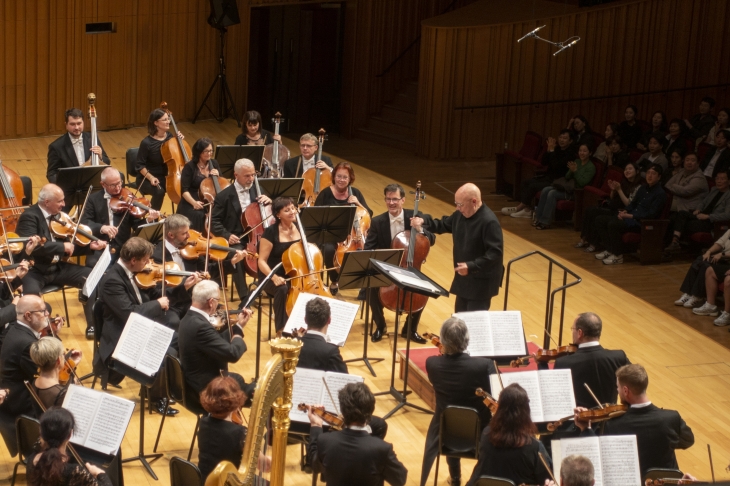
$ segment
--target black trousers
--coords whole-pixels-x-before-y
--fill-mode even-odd
[[[625,220],[620,219],[615,215],[602,215],[595,218],[595,223],[599,238],[599,245],[604,248],[610,253],[614,255],[623,255],[624,251],[624,245],[622,239],[623,234],[627,232],[640,232],[640,227],[628,226]]]
[[[706,298],[706,293],[705,276],[707,269],[713,265],[709,261],[705,261],[702,256],[698,256],[694,261],[688,270],[680,289],[680,291],[689,295],[696,297]]]
[[[670,225],[665,239],[667,244],[671,241],[674,234],[674,232],[680,232],[680,237],[688,236],[695,233],[702,232],[710,232],[713,228],[713,223],[709,220],[700,220],[693,214],[688,211],[683,210],[670,214]]]
[[[596,224],[596,219],[600,216],[612,216],[617,217],[615,212],[607,208],[596,206],[588,208],[584,211],[581,238],[593,246],[597,246],[600,244],[598,228]]]
[[[386,324],[384,316],[383,304],[380,302],[378,289],[371,289],[370,296],[370,306],[372,317],[378,329],[385,330],[386,328]],[[413,313],[412,316],[411,331],[416,333],[423,310],[421,310]],[[404,314],[400,318],[401,332],[405,332],[407,324],[407,320],[408,315]]]
[[[146,178],[139,187],[139,192],[144,195],[152,195],[150,202],[152,209],[159,210],[163,203],[166,192],[166,177],[156,176],[159,181],[159,186],[155,187]]]
[[[243,302],[248,298],[249,294],[247,283],[244,261],[240,261],[234,268],[232,274],[232,279],[236,287],[239,299]],[[231,248],[238,250],[244,250],[245,248],[244,244],[231,245]],[[230,252],[227,258],[226,256],[226,260],[231,260],[234,254]]]
[[[282,330],[285,326],[288,316],[286,312],[286,304],[288,293],[290,287],[288,281],[285,285],[277,286],[269,279],[264,289],[269,296],[273,297],[273,305],[275,328],[277,332]]]
[[[463,312],[472,311],[489,310],[491,305],[491,297],[486,299],[474,300],[464,298],[457,295],[456,298],[455,308],[455,312]]]
[[[537,193],[546,187],[550,186],[552,183],[546,176],[540,176],[535,178],[526,180],[521,182],[520,191],[520,202],[529,208],[534,209],[533,200]]]
[[[322,245],[321,249],[323,256],[324,261],[324,265],[328,268],[333,268],[335,264],[334,260],[336,255],[337,245],[332,243],[326,243]],[[337,269],[333,269],[328,271],[329,279],[331,283],[336,283],[339,279],[339,273]]]

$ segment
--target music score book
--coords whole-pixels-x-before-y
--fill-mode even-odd
[[[524,356],[528,354],[523,325],[520,311],[472,311],[452,314],[464,321],[469,331],[469,345],[466,351],[473,357]]]
[[[173,330],[155,322],[137,313],[131,313],[126,323],[121,336],[112,356],[112,358],[150,377],[159,371],[163,360],[174,334]]]
[[[638,454],[636,435],[622,435],[618,436],[584,437],[552,440],[552,455],[556,478],[560,478],[560,469],[562,458],[575,454],[585,456],[592,462],[594,469],[595,486],[638,486],[642,485]]]
[[[289,418],[293,421],[309,423],[309,419],[306,411],[301,411],[297,408],[300,403],[304,403],[308,405],[323,405],[326,410],[338,414],[340,413],[338,392],[349,383],[360,383],[364,381],[363,377],[355,375],[317,370],[297,367],[294,379],[292,398],[292,407]],[[326,381],[335,403],[334,404],[324,384],[323,377]]]
[[[518,383],[526,392],[530,400],[531,420],[536,423],[556,421],[573,414],[576,407],[573,387],[571,369],[547,370],[513,372],[501,374],[502,382],[506,387],[513,383]],[[491,374],[490,379],[492,394],[497,400],[502,389],[499,378],[496,374]]]
[[[295,304],[291,314],[288,319],[283,330],[284,333],[289,333],[302,327],[306,329],[307,325],[304,320],[306,304],[314,298],[319,297],[326,301],[329,304],[331,313],[331,322],[328,328],[327,335],[329,342],[342,348],[345,344],[356,316],[359,309],[359,305],[317,295],[308,293],[300,293]]]
[[[75,426],[71,441],[72,443],[89,448],[107,455],[116,455],[129,423],[136,404],[129,400],[114,396],[107,393],[76,385],[70,385],[64,399],[62,407],[70,411],[74,416]]]
[[[110,247],[107,246],[90,273],[87,278],[82,289],[83,295],[87,297],[94,291],[102,277],[111,263],[111,258]]]

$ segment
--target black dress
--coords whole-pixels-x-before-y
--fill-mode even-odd
[[[61,486],[112,486],[111,478],[105,473],[100,473],[95,479],[82,465],[66,463],[62,473]],[[32,453],[27,459],[27,477],[32,477],[35,471],[34,461],[38,453]]]
[[[199,194],[199,187],[206,178],[200,171],[195,161],[191,161],[184,166],[181,175],[181,193],[189,192],[195,201],[201,201]],[[194,209],[192,205],[183,197],[178,206],[177,213],[185,216],[191,221],[190,228],[199,232],[203,232],[205,228],[205,221],[207,213],[206,208],[199,210]],[[211,159],[211,163],[214,169],[221,171],[217,160]]]
[[[165,178],[168,172],[160,151],[162,145],[174,136],[167,131],[164,140],[158,140],[148,135],[140,144],[135,167],[136,172],[139,174],[142,169],[146,169],[149,173],[160,181],[158,189],[152,186],[149,180],[145,179],[139,187],[140,192],[145,195],[153,195],[151,205],[153,209],[160,210],[166,191],[166,187]]]
[[[199,467],[204,483],[207,477],[220,462],[225,460],[233,463],[236,468],[240,467],[247,432],[247,428],[229,421],[208,416],[201,418],[198,435],[199,447]]]
[[[43,404],[45,409],[47,409],[53,406],[60,406],[62,404],[68,389],[68,385],[57,384],[47,388],[41,389],[36,386],[34,381],[31,385]],[[34,399],[33,401],[33,405],[39,418],[43,411]]]
[[[235,145],[267,145],[273,143],[273,134],[266,130],[260,128],[260,138],[257,140],[253,140],[249,138],[246,134],[242,133],[237,136],[235,141]]]
[[[630,149],[635,149],[637,144],[641,139],[643,134],[641,127],[638,122],[635,122],[633,126],[629,125],[625,120],[619,124],[618,134],[621,138],[622,142]]]
[[[287,319],[286,308],[286,300],[289,288],[289,284],[277,286],[270,280],[264,288],[268,294],[274,298],[273,306],[275,315],[275,326],[277,332],[284,328]],[[268,227],[263,233],[262,238],[270,242],[273,246],[267,261],[269,268],[273,269],[276,265],[282,261],[282,257],[285,251],[292,245],[300,241],[281,242],[279,238],[279,221],[277,223]],[[259,267],[258,274],[258,280],[262,281],[266,276]],[[282,266],[275,274],[284,278],[286,275]]]

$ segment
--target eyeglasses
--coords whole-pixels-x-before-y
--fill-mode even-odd
[[[120,187],[122,184],[121,180],[117,182],[113,183],[102,182],[103,185],[110,187]]]
[[[349,180],[349,176],[345,175],[338,175],[334,177],[336,178],[334,179],[339,180],[343,180],[347,181]]]
[[[166,123],[171,121],[168,119],[166,119],[162,118],[157,121],[161,122]]]
[[[458,203],[456,202],[454,203],[457,208],[461,208],[467,203]]]
[[[386,198],[388,197],[384,198],[385,202],[390,203],[395,203],[405,198]]]
[[[48,309],[45,309],[45,308],[41,310],[36,310],[28,311],[31,313],[40,313],[44,314],[49,313]]]
[[[313,148],[317,145],[309,144],[300,144],[300,147],[303,148]]]
[[[206,150],[201,153],[209,154],[212,154],[213,152],[213,150],[211,149],[207,150]]]

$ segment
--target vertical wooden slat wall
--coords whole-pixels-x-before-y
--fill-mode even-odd
[[[665,111],[669,117],[688,117],[695,114],[702,96],[714,96],[720,107],[730,104],[730,44],[724,41],[730,31],[730,3],[725,0],[641,0],[588,9],[556,17],[509,24],[466,27],[423,26],[420,63],[417,142],[418,153],[429,158],[490,158],[507,145],[520,148],[525,130],[533,130],[546,135],[555,135],[574,114],[583,114],[601,134],[607,122],[622,120],[626,104],[638,105],[640,119],[649,120],[654,111]],[[545,43],[529,39],[518,44],[515,40],[538,25],[547,25],[540,35],[555,40],[563,40],[574,34],[582,37],[579,44],[555,57],[551,56],[555,49]],[[512,106],[466,109],[486,105],[508,105]],[[701,87],[723,85],[714,89]]]

